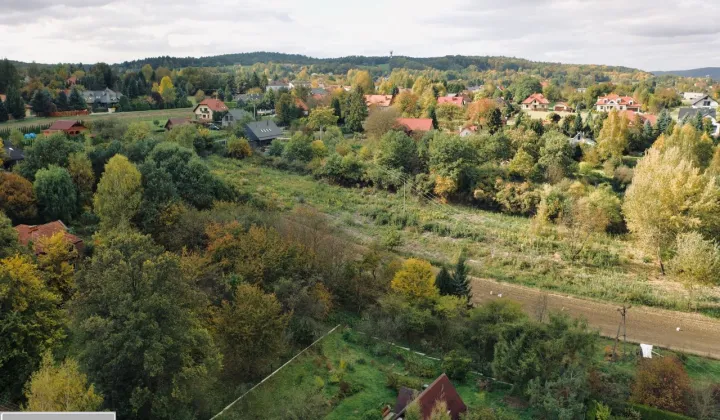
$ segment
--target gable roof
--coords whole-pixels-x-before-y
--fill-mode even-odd
[[[678,121],[682,122],[683,118],[684,120],[687,115],[687,118],[694,118],[698,112],[704,117],[709,117],[713,119],[717,119],[717,110],[712,108],[680,108],[678,115]]]
[[[237,94],[233,99],[238,102],[257,101],[261,101],[265,95],[261,94]]]
[[[193,112],[197,111],[197,108],[203,105],[207,106],[211,111],[218,112],[228,111],[229,109],[224,103],[224,102],[218,99],[206,98],[195,106]]]
[[[432,119],[428,118],[397,118],[397,123],[405,127],[410,131],[429,131],[433,129],[433,123]]]
[[[62,221],[58,220],[41,225],[26,225],[22,224],[14,227],[18,234],[18,241],[25,246],[32,242],[33,243],[36,254],[40,254],[44,251],[38,242],[40,239],[50,237],[59,232],[63,232],[65,235],[65,240],[70,244],[74,245],[79,248],[81,248],[84,242],[78,237],[67,232],[67,228]]]
[[[438,105],[445,104],[450,104],[458,106],[463,106],[464,98],[465,97],[459,96],[446,96],[442,97],[438,97]]]
[[[228,111],[228,113],[222,119],[226,119],[228,115],[231,115],[234,119],[238,120],[248,116],[252,117],[252,114],[242,109],[232,109]]]
[[[693,101],[692,104],[694,106],[701,102],[706,101],[704,100],[708,100],[718,103],[708,95],[704,95],[703,97],[698,98],[698,99]]]
[[[539,93],[534,93],[527,98],[521,103],[524,104],[530,104],[536,101],[541,104],[549,104],[549,101],[545,98],[543,94]]]
[[[74,120],[58,120],[53,122],[47,131],[65,131],[70,129],[74,127],[79,127],[86,128],[83,124],[78,121]]]
[[[309,108],[305,102],[301,99],[296,97],[295,100],[295,105],[300,109],[306,112],[309,111]]]
[[[3,148],[7,157],[8,161],[15,161],[24,160],[24,153],[21,149],[14,147],[8,139],[3,140]]]
[[[452,420],[457,420],[461,414],[467,411],[467,408],[459,395],[447,376],[443,373],[431,384],[425,390],[421,392],[415,400],[420,406],[422,414],[425,419],[429,418],[433,408],[438,401],[445,401]],[[393,417],[397,420],[404,413],[409,403]]]
[[[387,107],[391,106],[392,101],[393,97],[392,95],[364,95],[367,106],[374,106]]]
[[[657,116],[652,114],[640,113],[630,110],[624,110],[617,113],[621,116],[625,115],[628,120],[630,124],[634,124],[636,117],[639,116],[643,124],[648,121],[654,126],[657,122]]]
[[[191,123],[189,118],[169,118],[164,127],[168,130],[168,126],[175,127]]]
[[[609,95],[598,97],[596,105],[606,105],[612,102],[622,105],[629,105],[638,106],[641,104],[632,97],[628,96],[620,96],[616,94],[609,94]]]
[[[312,96],[313,95],[319,95],[323,96],[328,94],[329,92],[323,88],[314,88],[310,90]]]
[[[272,120],[266,120],[262,121],[248,122],[245,127],[248,136],[257,141],[265,141],[274,139],[282,135],[282,131]]]

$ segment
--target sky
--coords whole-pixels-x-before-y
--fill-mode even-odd
[[[198,56],[257,51],[272,51],[303,54],[318,57],[335,57],[351,55],[387,55],[391,49],[397,55],[421,57],[451,55],[498,55],[565,63],[621,65],[651,71],[720,66],[720,0],[368,0],[351,2],[339,0],[50,0],[0,0],[2,11],[0,15],[0,57],[41,63],[74,62],[92,63],[101,61],[112,63],[163,55],[178,56]]]

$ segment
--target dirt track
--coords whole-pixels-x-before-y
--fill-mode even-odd
[[[627,340],[637,343],[644,343],[703,356],[709,356],[720,360],[720,322],[702,315],[670,311],[634,305],[627,313],[626,321],[627,333]],[[583,299],[510,284],[487,279],[473,278],[473,302],[484,302],[497,299],[510,299],[519,302],[528,313],[534,317],[549,311],[565,311],[571,315],[586,318],[590,326],[599,330],[603,336],[615,338],[621,317],[618,311],[619,305]]]

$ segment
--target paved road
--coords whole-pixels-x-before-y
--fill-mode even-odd
[[[720,359],[720,321],[698,314],[685,313],[633,305],[627,312],[626,322],[627,332],[627,340],[638,343],[644,343],[703,356],[707,356]],[[618,311],[619,305],[583,299],[486,279],[472,278],[473,300],[478,303],[498,299],[509,299],[518,301],[532,317],[542,313],[544,307],[548,311],[564,311],[573,316],[586,318],[592,328],[599,329],[603,336],[615,338],[621,317]]]

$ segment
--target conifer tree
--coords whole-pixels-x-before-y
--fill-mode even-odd
[[[575,117],[573,127],[574,134],[581,133],[584,131],[583,126],[583,122],[582,117],[580,112],[578,112]]]
[[[454,295],[454,287],[453,278],[450,274],[446,267],[442,267],[440,271],[436,276],[435,285],[441,295]]]
[[[80,110],[87,109],[87,104],[84,98],[77,89],[78,88],[73,88],[69,97],[69,106],[71,110]]]
[[[466,258],[463,251],[459,256],[452,276],[453,290],[453,294],[459,297],[466,297],[469,302],[472,296],[468,275],[469,270],[466,264]]]
[[[357,89],[350,95],[349,102],[348,111],[345,122],[347,128],[354,132],[359,132],[363,130],[363,123],[368,115],[367,107],[365,101],[364,96],[361,89]]]
[[[658,134],[667,134],[670,125],[672,120],[669,113],[665,108],[661,113],[658,119],[657,126]]]
[[[58,94],[58,95],[55,101],[56,107],[58,111],[67,111],[71,108],[69,108],[69,103],[67,94],[63,91],[61,90]]]
[[[25,116],[25,105],[23,101],[17,88],[11,85],[8,89],[6,100],[6,105],[8,112],[13,118],[18,119],[23,119]]]
[[[8,111],[4,102],[0,99],[0,123],[8,121],[9,118]]]

